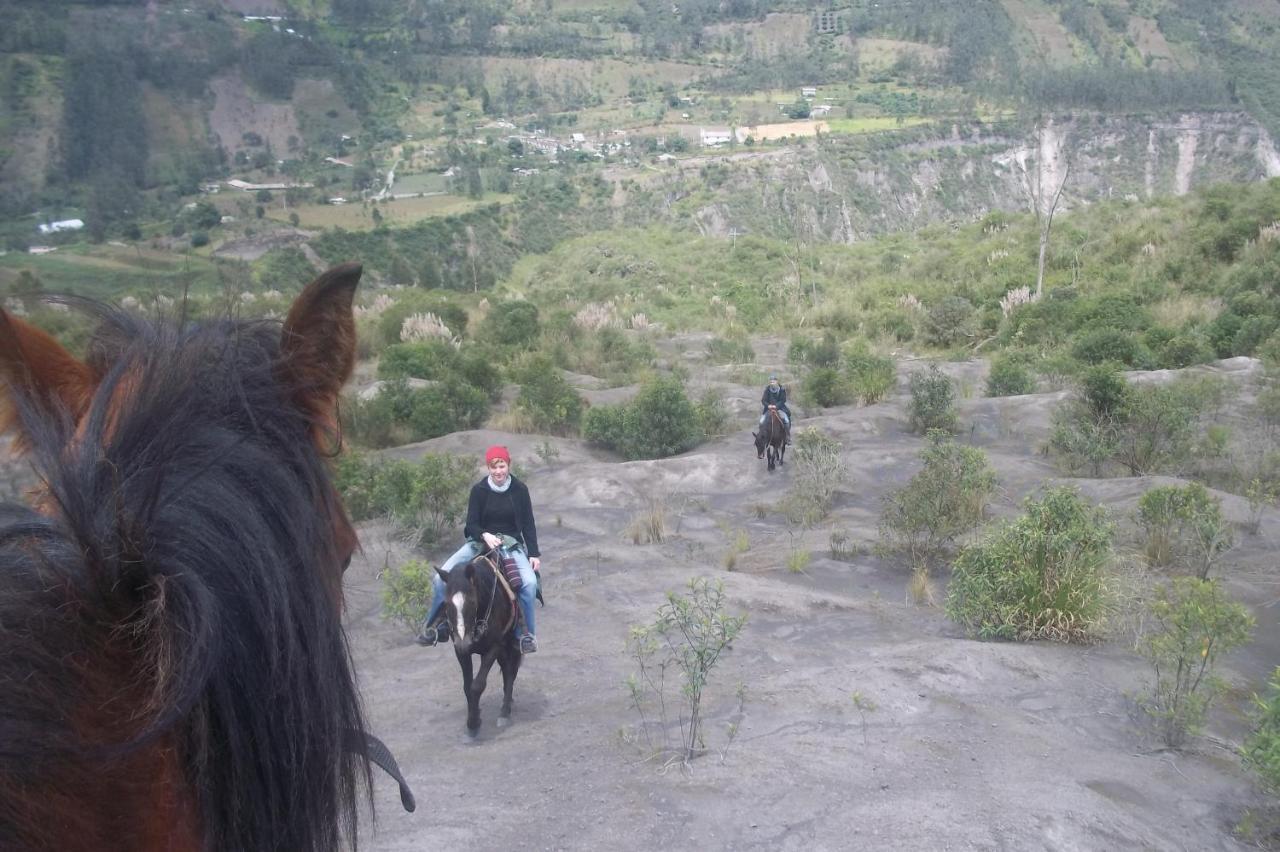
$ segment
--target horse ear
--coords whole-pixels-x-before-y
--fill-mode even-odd
[[[319,439],[323,431],[336,432],[336,406],[339,392],[352,373],[356,358],[356,342],[353,309],[354,294],[363,269],[358,263],[347,263],[335,267],[322,274],[307,286],[294,302],[284,322],[281,342],[283,379],[296,406],[310,417],[319,430],[315,437]]]
[[[470,581],[474,581],[475,573],[475,569],[473,563],[468,562],[465,568],[465,574],[466,578]]]
[[[67,414],[77,422],[87,409],[95,387],[93,375],[88,366],[72,355],[48,333],[0,309],[0,380],[5,386],[0,392],[0,432],[13,432],[16,436],[16,446],[22,450],[30,449],[31,442],[20,421],[19,405],[34,406],[40,415],[48,420]]]
[[[758,433],[753,431],[752,433],[752,437],[754,438],[758,438],[759,437]]]
[[[435,569],[437,574],[441,579],[441,580],[447,584],[449,578],[449,574],[441,570],[441,569],[438,565]]]

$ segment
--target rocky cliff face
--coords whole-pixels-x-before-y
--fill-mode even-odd
[[[1250,182],[1280,176],[1280,153],[1267,131],[1243,113],[1197,113],[1165,116],[1061,116],[1037,128],[1010,124],[959,124],[871,137],[829,137],[784,155],[743,152],[719,158],[699,158],[683,165],[684,173],[667,176],[660,188],[672,216],[687,217],[706,235],[758,233],[809,240],[851,242],[878,234],[979,217],[993,210],[1028,211],[1037,195],[1046,207],[1060,185],[1064,187],[1058,211],[1100,200],[1186,193],[1199,186],[1220,182]],[[709,202],[704,191],[680,201],[696,167],[702,175],[717,160],[733,177],[715,182]]]

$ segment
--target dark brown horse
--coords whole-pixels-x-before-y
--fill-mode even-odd
[[[35,850],[296,850],[322,852],[354,845],[359,801],[370,782],[370,751],[341,621],[342,574],[358,541],[328,474],[327,457],[337,449],[336,403],[355,362],[354,293],[362,270],[350,263],[326,272],[302,291],[284,321],[149,322],[99,305],[84,305],[100,322],[82,360],[31,324],[0,312],[0,395],[7,404],[5,423],[39,477],[30,507],[0,506],[0,849]]]
[[[499,664],[503,678],[504,695],[497,726],[503,727],[509,722],[514,684],[522,659],[514,629],[518,608],[497,576],[497,553],[490,552],[476,557],[466,564],[447,572],[438,572],[445,583],[445,612],[455,652],[462,671],[464,694],[468,702],[467,731],[474,738],[481,725],[479,702],[486,686],[488,673],[495,661]],[[473,655],[480,657],[479,669],[473,674]]]
[[[769,408],[764,424],[760,428],[759,432],[752,432],[758,458],[768,457],[768,471],[775,471],[775,464],[783,465],[786,448],[787,428],[780,413],[775,408]]]

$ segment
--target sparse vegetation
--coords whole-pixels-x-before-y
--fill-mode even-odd
[[[881,552],[904,554],[913,572],[913,581],[916,585],[941,563],[958,539],[976,527],[984,518],[988,502],[996,487],[996,476],[982,450],[958,444],[942,432],[935,431],[929,434],[930,443],[921,454],[922,468],[905,487],[886,496],[879,527]]]
[[[848,471],[841,456],[841,444],[815,428],[805,428],[796,433],[791,464],[793,468],[793,481],[782,502],[782,508],[789,522],[812,527],[826,517],[836,490],[843,486]]]
[[[650,754],[666,757],[665,767],[679,761],[686,766],[706,749],[703,733],[703,696],[721,656],[738,636],[746,623],[746,615],[733,616],[726,613],[723,583],[696,578],[690,581],[687,595],[668,592],[666,602],[659,608],[656,620],[649,625],[632,627],[627,642],[627,650],[638,666],[638,671],[628,679],[627,684],[633,706],[640,715],[640,734]],[[678,749],[673,745],[671,713],[675,713],[680,736]]]
[[[1151,607],[1153,626],[1140,647],[1141,654],[1154,666],[1155,680],[1152,691],[1144,701],[1143,707],[1156,723],[1162,740],[1168,747],[1177,748],[1198,731],[1211,702],[1225,690],[1225,684],[1214,675],[1214,668],[1221,656],[1248,640],[1255,620],[1243,606],[1230,600],[1221,589],[1218,581],[1180,576],[1167,586],[1159,587]]]

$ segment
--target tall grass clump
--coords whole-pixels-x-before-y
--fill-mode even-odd
[[[1029,498],[1020,517],[1005,524],[981,542],[963,549],[955,562],[945,607],[947,614],[972,636],[1026,641],[1040,639],[1069,642],[1092,640],[1104,621],[1107,587],[1106,570],[1111,554],[1113,526],[1102,508],[1090,506],[1071,488],[1055,488],[1039,499]]]
[[[811,526],[825,518],[830,510],[835,491],[844,484],[847,474],[847,467],[842,456],[842,447],[840,443],[815,428],[809,427],[795,435],[791,459],[794,466],[791,485],[782,501],[783,511],[790,523]]]

